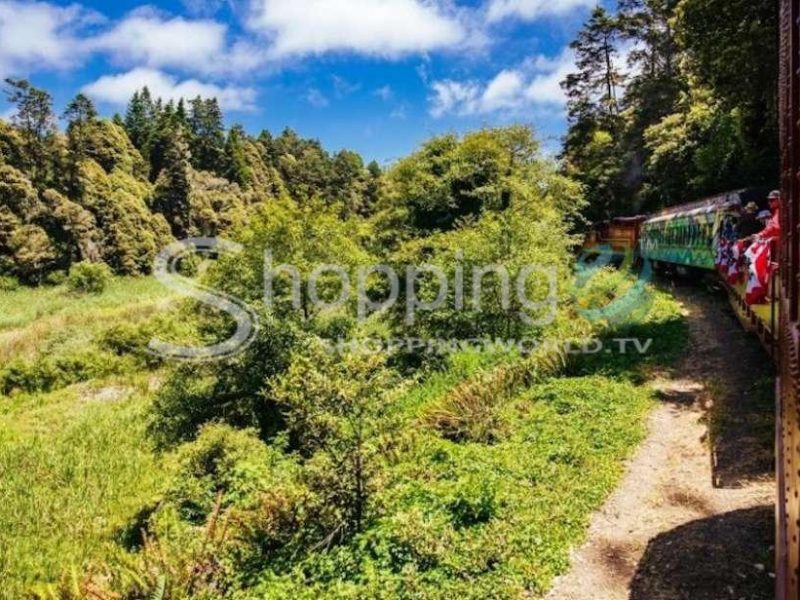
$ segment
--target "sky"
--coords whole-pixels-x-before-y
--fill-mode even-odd
[[[468,131],[477,127],[521,123],[533,126],[547,151],[556,152],[566,128],[565,99],[559,83],[575,66],[569,43],[598,0],[160,0],[147,4],[131,0],[66,2],[56,1],[0,0],[0,77],[25,78],[51,92],[58,112],[80,90],[90,96],[103,114],[123,113],[131,94],[144,85],[161,98],[216,96],[221,102],[229,124],[240,123],[254,135],[266,128],[276,133],[289,126],[304,136],[318,138],[328,150],[348,148],[385,164],[404,156],[433,134]],[[0,117],[10,117],[10,106],[0,98]]]

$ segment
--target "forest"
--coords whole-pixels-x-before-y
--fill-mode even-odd
[[[638,287],[625,272],[603,269],[588,282],[575,277],[576,252],[587,224],[610,216],[643,212],[745,186],[771,184],[777,179],[776,80],[777,8],[770,3],[735,0],[621,0],[616,12],[597,7],[573,43],[577,69],[562,83],[568,97],[569,128],[559,158],[544,153],[533,128],[519,124],[434,136],[405,157],[383,167],[349,150],[332,152],[290,130],[254,134],[227,123],[216,98],[162,100],[143,87],[133,95],[124,114],[102,117],[89,97],[79,93],[58,116],[49,93],[24,79],[6,79],[5,92],[16,111],[0,128],[0,518],[0,597],[136,599],[165,598],[540,598],[569,564],[569,551],[584,538],[590,517],[619,483],[627,459],[642,439],[655,392],[642,384],[647,373],[675,362],[686,340],[682,307],[667,294],[648,285],[632,312],[592,314]],[[449,301],[409,322],[397,306],[362,318],[354,301],[332,310],[306,303],[315,268],[332,263],[350,271],[369,265],[433,265],[481,294]],[[181,263],[183,277],[244,301],[258,317],[257,334],[244,352],[217,362],[171,363],[147,351],[151,338],[206,346],[227,339],[235,326],[229,317],[197,301],[178,298],[149,277],[158,253],[176,239],[217,236],[236,241],[243,250],[234,256],[201,257]],[[514,280],[530,264],[553,267],[557,285],[555,315],[537,325],[520,318],[520,305],[504,301],[503,278],[476,276],[473,267],[502,265]],[[458,347],[445,354],[385,347],[376,352],[330,351],[329,341],[535,339],[535,349]],[[302,311],[286,299],[293,281],[277,278],[278,302],[265,303],[264,250],[299,271]],[[655,340],[647,355],[573,356],[565,347],[638,336]],[[373,272],[367,292],[376,301],[389,293],[388,281]],[[529,278],[525,292],[540,301],[549,293],[541,279]],[[434,280],[413,280],[425,299],[437,296]],[[338,281],[324,279],[313,291],[336,298]]]
[[[777,187],[779,167],[777,117],[778,3],[772,2],[701,0],[621,0],[615,12],[598,6],[573,43],[577,69],[562,84],[568,96],[569,128],[562,155],[565,172],[584,185],[589,206],[587,218],[600,221],[612,215],[644,213],[723,192],[758,186]]]

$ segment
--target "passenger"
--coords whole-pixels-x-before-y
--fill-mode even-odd
[[[781,236],[780,213],[782,201],[782,197],[780,191],[772,191],[768,197],[770,210],[772,211],[771,217],[763,231],[757,236],[760,241],[779,241]]]
[[[758,213],[757,219],[760,224],[761,228],[759,232],[765,229],[772,216],[769,210],[763,210]]]
[[[761,232],[765,226],[757,219],[758,207],[755,202],[748,203],[743,212],[739,221],[738,229],[739,239],[747,239]]]

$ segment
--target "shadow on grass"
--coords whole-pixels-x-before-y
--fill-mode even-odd
[[[625,379],[641,384],[648,380],[655,371],[672,374],[684,351],[688,336],[688,327],[684,318],[679,315],[652,322],[633,323],[617,326],[607,331],[600,339],[603,343],[603,351],[595,354],[581,354],[574,356],[567,368],[570,376],[582,376],[602,374]],[[647,348],[641,353],[632,343],[627,343],[625,352],[621,352],[619,340],[637,340],[640,348]]]
[[[638,566],[631,585],[630,600],[716,600],[722,598],[746,598],[750,600],[768,599],[773,597],[774,579],[769,575],[772,570],[771,547],[774,542],[774,514],[772,505],[731,512],[694,521],[662,534],[651,540]]]
[[[709,292],[704,281],[695,282],[684,279],[658,283],[658,287],[683,302],[689,317],[668,313],[655,320],[621,325],[607,331],[603,337],[604,347],[615,348],[614,340],[630,338],[639,340],[640,345],[652,340],[647,352],[616,352],[574,356],[568,369],[572,375],[603,374],[643,384],[662,378],[666,385],[657,389],[659,400],[679,408],[701,410],[707,427],[714,486],[720,488],[737,488],[751,481],[772,476],[774,467],[774,366],[756,336],[743,330],[724,294]]]

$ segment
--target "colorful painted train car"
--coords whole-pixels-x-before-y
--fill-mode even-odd
[[[640,236],[640,252],[643,259],[651,261],[656,267],[664,265],[673,265],[713,271],[719,242],[723,238],[730,239],[734,237],[743,201],[744,192],[732,192],[698,202],[670,208],[651,217],[642,224]]]

